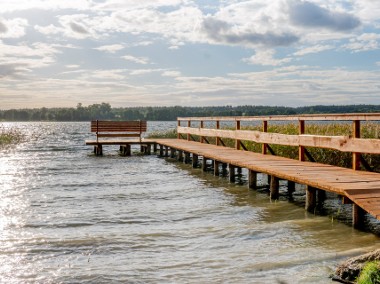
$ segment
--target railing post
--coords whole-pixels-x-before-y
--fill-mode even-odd
[[[218,119],[216,122],[216,129],[220,129],[220,122]],[[220,139],[217,135],[216,140],[216,145],[219,146],[220,144]]]
[[[190,141],[191,140],[191,136],[190,133],[187,133],[187,140]],[[187,127],[189,127],[190,129],[191,125],[191,120],[188,120]]]
[[[305,150],[304,146],[299,146],[299,161],[305,161]],[[303,135],[305,132],[305,121],[303,120],[299,120],[299,135]]]
[[[236,139],[235,142],[235,148],[238,150],[242,149],[241,148],[240,140],[238,139]],[[241,122],[240,120],[236,120],[236,130],[240,130],[241,126]]]
[[[268,130],[268,121],[263,121],[262,128],[262,132],[267,132]],[[267,145],[268,144],[264,143],[262,145],[262,154],[265,154],[263,155],[267,154]]]
[[[178,127],[182,126],[181,125],[181,121],[177,118],[177,139],[180,139],[181,137],[180,133],[178,131]]]
[[[204,128],[204,122],[202,119],[200,122],[200,127],[201,129]],[[204,136],[200,136],[200,143],[204,143]]]
[[[360,170],[360,163],[361,153],[353,153],[352,162],[352,166],[354,170]],[[360,130],[360,121],[358,120],[354,120],[353,123],[353,138],[360,138],[361,135]]]
[[[354,202],[352,205],[352,224],[354,228],[360,228],[363,226],[365,213],[363,209],[356,204]],[[361,153],[355,152],[353,153],[352,154],[352,164],[353,170],[360,170],[360,165]],[[360,138],[361,134],[360,127],[360,120],[354,120],[353,123],[353,138]]]

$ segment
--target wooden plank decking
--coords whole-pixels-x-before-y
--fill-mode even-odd
[[[227,163],[234,166],[248,169],[255,172],[264,173],[278,178],[287,180],[313,187],[319,189],[333,192],[346,197],[361,208],[375,217],[380,221],[380,174],[343,168],[329,165],[309,162],[304,162],[276,156],[266,155],[219,146],[190,141],[178,139],[155,139],[157,144],[190,153],[223,163]]]

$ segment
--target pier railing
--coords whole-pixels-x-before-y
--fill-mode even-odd
[[[202,143],[209,143],[210,137],[212,137],[215,144],[225,146],[223,139],[229,139],[234,141],[235,148],[241,150],[246,150],[245,141],[255,142],[261,144],[261,151],[263,155],[269,153],[274,154],[270,144],[298,147],[298,160],[303,161],[307,159],[313,162],[313,158],[308,151],[307,147],[321,148],[337,150],[343,152],[348,152],[352,153],[352,169],[359,170],[362,166],[367,170],[371,170],[371,168],[361,154],[380,154],[380,129],[375,138],[363,138],[361,134],[362,122],[380,122],[380,113],[363,113],[359,114],[325,114],[309,115],[287,116],[252,116],[230,117],[179,117],[177,131],[179,139],[196,140],[194,136],[198,137],[198,141]],[[327,122],[334,123],[338,122],[351,123],[352,127],[349,135],[333,135],[305,134],[307,122],[319,122],[323,123]],[[268,124],[272,122],[275,123],[298,123],[298,133],[297,135],[268,132]],[[259,122],[261,130],[259,131],[247,129],[250,124],[257,126]],[[221,123],[230,123],[229,127],[221,127]]]

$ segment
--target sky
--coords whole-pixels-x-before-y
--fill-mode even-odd
[[[250,105],[293,106],[364,104],[380,104],[380,0],[308,0],[258,0],[250,1],[228,0],[215,1],[167,0],[0,0],[0,109],[50,107],[76,107],[78,103],[85,105],[106,102],[115,107],[154,106],[195,106]]]

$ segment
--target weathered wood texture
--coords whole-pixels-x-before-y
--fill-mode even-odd
[[[238,150],[231,148],[178,139],[156,139],[158,144],[176,148],[176,149],[201,156],[205,156],[209,159],[216,160],[222,163],[228,163],[232,172],[229,179],[234,180],[234,168],[239,167],[246,168],[250,171],[264,173],[278,178],[305,185],[315,188],[333,192],[346,197],[379,220],[380,220],[380,174],[360,171],[323,164],[318,163],[306,162],[280,157]]]
[[[356,152],[376,154],[380,154],[380,139],[370,139],[352,138],[348,136],[333,136],[311,135],[291,135],[245,130],[232,130],[210,129],[200,128],[178,127],[177,129],[178,133],[185,133],[193,135],[227,138],[238,140],[252,141],[257,143],[293,146],[313,147],[335,149],[344,152]]]

